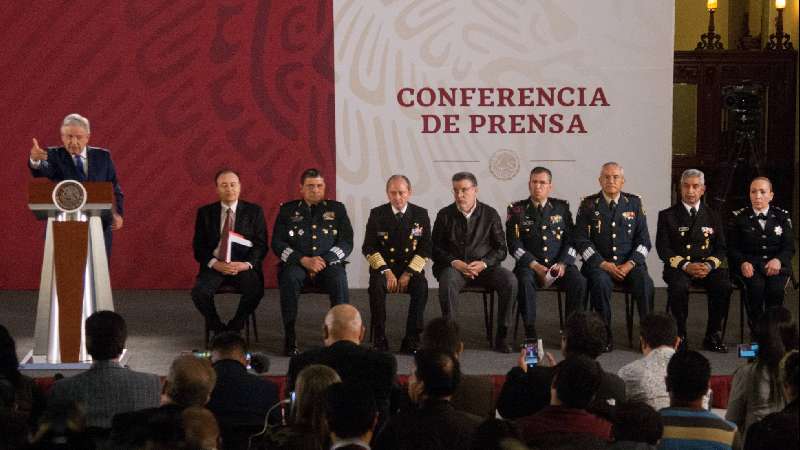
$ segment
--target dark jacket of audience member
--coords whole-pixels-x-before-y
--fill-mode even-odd
[[[216,382],[207,407],[214,414],[222,432],[222,436],[227,448],[246,447],[248,436],[263,429],[267,412],[278,402],[278,387],[273,383],[258,376],[247,372],[246,363],[246,342],[238,333],[226,332],[215,336],[211,343],[213,367],[216,374]]]
[[[4,326],[0,324],[0,383],[7,383],[6,391],[9,398],[4,401],[0,401],[0,409],[4,403],[10,418],[12,409],[16,420],[20,419],[27,423],[31,431],[35,428],[46,404],[44,395],[33,379],[21,374],[19,370],[19,362],[17,357],[15,341]]]
[[[473,434],[481,421],[479,417],[455,409],[450,402],[460,380],[460,367],[457,359],[448,353],[420,350],[414,355],[415,365],[409,381],[409,394],[412,400],[418,406],[409,408],[392,417],[378,436],[374,446],[375,450],[439,450],[456,449],[460,450],[470,448]]]
[[[326,394],[326,418],[329,428],[332,445],[338,449],[351,450],[368,450],[378,420],[378,411],[371,391],[364,389],[359,384],[349,383],[335,383],[328,388]]]
[[[124,319],[118,314],[112,311],[98,311],[86,319],[85,327],[87,352],[93,357],[93,362],[89,370],[74,376],[57,381],[53,386],[49,400],[51,404],[75,401],[80,402],[85,409],[88,427],[109,429],[116,414],[158,406],[160,399],[161,382],[157,375],[133,371],[120,365],[116,360],[124,349],[127,336],[127,329]]]
[[[615,416],[612,427],[612,433],[614,442],[610,449],[621,450],[655,450],[656,446],[663,435],[663,426],[661,417],[657,411],[645,402],[639,401],[635,402],[625,402],[615,407]]]
[[[517,419],[523,440],[528,444],[540,448],[590,448],[604,446],[611,438],[611,423],[587,411],[600,386],[603,371],[596,361],[583,355],[571,355],[556,366],[551,388],[553,392],[550,405],[533,415]]]
[[[491,376],[462,374],[460,382],[453,395],[451,401],[452,406],[457,410],[483,417],[494,417],[494,384]],[[431,320],[426,324],[422,337],[421,348],[436,351],[440,351],[453,354],[458,359],[464,351],[464,345],[460,335],[460,328],[457,322],[440,317]]]
[[[514,419],[534,414],[550,404],[550,388],[554,374],[554,368],[540,365],[526,372],[520,367],[513,367],[506,376],[506,380],[497,399],[497,411],[503,418]],[[594,359],[600,356],[606,343],[606,330],[602,321],[596,314],[588,312],[575,312],[566,322],[561,345],[565,358],[575,355],[581,355]],[[613,405],[625,401],[625,384],[616,374],[602,371],[600,385],[593,400],[587,410],[608,420],[613,419]]]
[[[793,351],[786,355],[782,361],[781,379],[783,380],[783,387],[788,404],[782,411],[768,415],[762,420],[753,424],[749,429],[745,441],[745,450],[771,450],[783,447],[788,448],[800,448],[800,408],[800,353]]]

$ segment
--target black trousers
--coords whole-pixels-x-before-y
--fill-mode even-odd
[[[611,307],[610,303],[614,286],[614,280],[608,273],[599,267],[589,267],[585,263],[581,271],[587,280],[592,306],[601,316],[609,328],[611,323]],[[645,265],[636,265],[621,283],[630,289],[632,299],[637,306],[640,320],[646,316],[653,308],[654,298],[654,285]]]
[[[282,265],[279,270],[278,276],[281,312],[286,337],[293,337],[298,308],[298,299],[302,288],[308,279],[311,284],[322,288],[329,296],[331,307],[349,302],[347,277],[344,265],[340,263],[327,266],[313,278],[309,277],[305,268],[300,265]]]
[[[518,303],[523,321],[526,328],[535,326],[536,316],[537,288],[540,288],[535,272],[527,267],[517,267],[514,271],[518,281]],[[582,310],[584,301],[587,283],[585,279],[575,265],[566,265],[564,275],[554,282],[554,286],[566,291],[566,305],[565,318],[569,317],[573,312]]]
[[[405,333],[406,338],[418,339],[424,327],[424,313],[428,296],[428,285],[424,273],[411,275],[406,292],[410,295],[410,300],[406,322]],[[368,292],[370,305],[370,322],[375,338],[385,338],[387,285],[385,275],[378,272],[370,273]],[[402,273],[394,272],[395,276],[399,279]]]
[[[721,332],[723,320],[728,309],[732,289],[727,270],[713,270],[704,279],[692,279],[685,271],[665,266],[663,277],[668,286],[668,299],[672,314],[676,321],[679,335],[686,338],[687,332],[686,325],[688,314],[689,288],[692,284],[705,288],[708,293],[708,319],[706,331],[706,336]]]
[[[233,320],[245,320],[257,307],[264,295],[263,278],[262,274],[254,269],[241,272],[236,275],[224,275],[216,270],[205,267],[198,273],[191,295],[194,304],[207,321],[211,322],[220,321],[214,302],[214,296],[219,287],[224,283],[235,287],[242,293],[241,298]]]
[[[784,302],[785,292],[785,288],[789,275],[788,270],[783,270],[775,276],[766,276],[763,271],[763,266],[761,267],[755,267],[754,274],[751,278],[746,278],[739,273],[740,278],[744,283],[747,290],[747,296],[746,300],[747,304],[748,321],[751,331],[765,310],[775,306],[782,306]]]
[[[511,301],[517,297],[517,280],[513,273],[500,265],[489,267],[480,273],[476,280],[471,280],[452,267],[443,268],[438,277],[439,285],[439,300],[442,312],[442,316],[448,319],[455,319],[457,308],[457,301],[460,291],[465,287],[474,285],[483,287],[497,292],[498,296],[498,330],[502,328],[507,331],[511,321]]]

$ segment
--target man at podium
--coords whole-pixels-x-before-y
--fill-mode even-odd
[[[36,138],[33,139],[33,145],[30,152],[29,168],[33,177],[46,177],[55,182],[66,180],[112,182],[115,198],[115,206],[112,213],[102,217],[106,253],[110,259],[112,244],[112,230],[117,230],[123,227],[123,193],[118,181],[116,171],[110,153],[107,149],[88,146],[90,134],[90,127],[89,120],[78,114],[73,113],[66,116],[62,123],[60,131],[63,147],[49,147],[45,149],[40,147]]]

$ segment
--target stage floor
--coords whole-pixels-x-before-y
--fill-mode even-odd
[[[134,369],[165,375],[173,358],[182,351],[201,348],[203,344],[203,321],[193,306],[188,291],[114,291],[115,308],[127,320],[129,335],[127,346],[130,352],[129,365]],[[461,297],[459,317],[466,348],[461,367],[466,374],[505,374],[516,362],[517,355],[502,355],[489,350],[484,331],[482,302],[479,295],[468,294]],[[0,322],[7,327],[16,340],[19,356],[23,357],[32,347],[37,293],[33,291],[0,291]],[[252,350],[267,353],[271,358],[270,374],[286,374],[288,359],[281,356],[282,338],[279,303],[277,290],[268,289],[257,311],[259,342],[251,341]],[[306,295],[301,297],[297,327],[298,343],[302,349],[322,345],[321,330],[323,318],[329,306],[327,296]],[[613,321],[616,351],[601,356],[599,360],[606,370],[614,371],[640,356],[639,351],[628,346],[625,328],[623,296],[616,295]],[[726,340],[730,350],[729,354],[704,353],[711,361],[714,374],[730,374],[743,362],[738,358],[735,346],[739,341],[739,296],[737,290],[732,297]],[[557,349],[560,341],[555,293],[543,293],[539,298],[537,328],[546,350],[552,352],[560,359]],[[408,296],[389,296],[387,331],[392,350],[398,350],[403,335]],[[692,296],[690,305],[689,338],[692,348],[699,348],[705,330],[706,302],[703,296]],[[361,312],[366,325],[369,319],[367,290],[355,290],[351,291],[351,301]],[[224,321],[234,313],[238,298],[228,295],[217,302]],[[440,315],[436,291],[431,289],[425,317],[429,319]],[[794,317],[798,318],[798,291],[789,291],[786,297],[786,303]],[[656,289],[656,310],[663,312],[666,304],[666,289]],[[411,362],[410,356],[398,355],[398,372],[408,374]],[[638,345],[638,317],[634,326],[634,345]],[[523,333],[520,323],[519,342]],[[745,340],[750,337],[745,328]]]

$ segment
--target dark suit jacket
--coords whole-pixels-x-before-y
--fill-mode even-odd
[[[252,247],[246,247],[232,243],[231,260],[249,262],[257,272],[262,272],[262,263],[268,249],[266,225],[263,210],[259,205],[247,202],[240,199],[236,209],[234,231],[252,242]],[[214,257],[213,252],[218,245],[220,239],[222,206],[220,202],[216,202],[201,207],[197,213],[193,243],[194,257],[200,265],[200,271],[206,268],[209,261]]]
[[[308,365],[321,364],[333,368],[344,382],[355,382],[372,389],[377,404],[382,414],[388,413],[390,396],[397,372],[397,363],[395,358],[392,354],[375,351],[355,344],[349,341],[338,341],[330,346],[306,351],[290,360],[287,376],[287,388],[290,392],[295,390],[295,382],[300,371]]]
[[[475,209],[468,222],[455,203],[453,203],[439,211],[435,220],[432,237],[433,245],[432,257],[434,262],[433,273],[437,278],[443,269],[450,266],[451,262],[457,259],[468,263],[479,260],[483,261],[487,266],[494,266],[499,264],[507,257],[506,241],[500,217],[496,210],[490,206],[477,201]]]
[[[794,243],[794,237],[790,214],[784,210],[770,205],[765,226],[763,230],[752,207],[743,208],[732,212],[728,227],[728,249],[731,260],[731,267],[738,274],[743,262],[749,262],[759,271],[763,273],[764,266],[771,258],[778,258],[781,262],[781,273],[790,274],[792,266],[792,258],[795,252]]]
[[[554,372],[552,367],[538,366],[524,373],[520,367],[513,367],[506,376],[506,380],[497,399],[497,410],[504,419],[514,419],[535,414],[550,404],[550,388]],[[626,400],[624,381],[615,374],[604,371],[598,391],[594,399],[586,410],[600,417],[611,420],[613,408],[608,402],[612,399],[617,406]]]
[[[377,450],[426,450],[467,449],[471,448],[474,433],[481,421],[480,417],[457,410],[446,400],[430,400],[421,408],[410,408],[391,418],[385,427],[376,438],[373,448]]]
[[[221,426],[223,422],[229,422],[237,424],[258,424],[263,425],[267,411],[278,402],[278,387],[274,383],[255,375],[248,373],[245,367],[237,361],[227,359],[214,362],[214,369],[217,375],[217,380],[206,408],[213,412]]]
[[[149,438],[155,438],[166,441],[173,439],[178,439],[182,436],[183,430],[174,426],[182,423],[181,415],[186,407],[172,402],[158,407],[118,414],[113,417],[110,437],[109,448],[119,449],[136,448],[142,448]]]
[[[118,181],[115,167],[110,152],[106,149],[87,146],[88,175],[86,181],[108,182],[112,183],[116,203],[115,210],[119,215],[123,215],[123,204],[124,196]],[[47,161],[42,161],[38,169],[29,168],[33,177],[45,177],[53,181],[58,182],[65,180],[78,180],[78,173],[71,155],[64,147],[52,147],[47,149],[48,157]],[[103,222],[110,223],[110,217]]]

